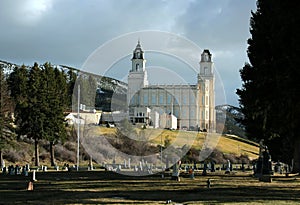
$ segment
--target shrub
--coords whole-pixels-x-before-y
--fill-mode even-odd
[[[14,163],[19,162],[23,160],[23,157],[15,150],[10,149],[10,150],[4,152],[3,154],[3,158],[8,161],[12,163]]]

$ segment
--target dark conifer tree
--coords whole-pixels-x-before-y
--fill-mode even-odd
[[[240,98],[240,105],[245,117],[244,122],[249,138],[264,139],[269,147],[274,160],[280,160],[293,165],[295,172],[299,172],[300,166],[300,138],[298,134],[298,129],[300,112],[299,103],[299,90],[298,81],[299,71],[298,67],[300,62],[299,58],[300,50],[299,33],[300,23],[299,4],[294,1],[272,0],[257,0],[257,11],[252,13],[250,24],[251,37],[248,41],[248,56],[251,63],[245,65],[241,72],[241,76],[243,83],[243,87],[236,91]]]
[[[7,148],[9,143],[12,139],[14,134],[13,132],[12,121],[13,123],[12,116],[12,112],[13,108],[12,101],[10,97],[7,83],[7,79],[4,72],[4,67],[1,63],[0,66],[0,167],[4,166],[3,165],[3,150]]]

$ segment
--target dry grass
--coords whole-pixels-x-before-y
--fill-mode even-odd
[[[22,177],[14,176],[8,177],[0,176],[0,193],[1,199],[0,203],[7,204],[165,204],[166,200],[172,200],[173,204],[177,203],[184,204],[298,204],[300,201],[300,181],[299,177],[294,177],[288,178],[280,177],[274,178],[272,183],[266,183],[260,182],[248,174],[237,173],[234,175],[222,175],[196,176],[195,180],[183,177],[180,182],[170,180],[169,176],[163,179],[159,175],[143,177],[132,177],[120,175],[115,173],[100,171],[93,171],[89,172],[59,172],[37,173],[38,182],[34,182],[34,191],[26,191],[28,179]],[[212,185],[210,189],[206,188],[206,182],[209,177],[212,181]]]
[[[192,144],[194,148],[200,150],[203,146],[206,138],[206,144],[211,147],[216,147],[220,152],[228,154],[233,154],[238,156],[243,155],[247,155],[250,159],[254,159],[258,157],[259,147],[245,142],[234,139],[228,138],[225,136],[218,134],[208,134],[207,138],[205,137],[205,133],[200,133],[189,131],[173,131],[161,129],[145,129],[145,134],[148,138],[150,142],[157,145],[164,144],[165,139],[170,139],[171,143],[175,146],[181,147],[185,144]],[[93,132],[98,134],[107,135],[111,134],[115,132],[115,128],[96,127]]]

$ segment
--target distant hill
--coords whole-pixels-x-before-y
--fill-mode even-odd
[[[79,71],[82,76],[87,76],[85,77],[91,76],[96,80],[97,84],[96,96],[95,103],[95,107],[97,110],[108,111],[112,111],[116,109],[120,110],[124,109],[124,104],[126,101],[127,88],[127,84],[123,82],[113,78],[108,77],[81,71],[75,68],[63,65],[59,65],[63,68],[67,69],[71,69]]]
[[[123,109],[124,107],[124,103],[126,102],[127,84],[121,81],[112,78],[99,75],[97,75],[82,71],[76,68],[64,65],[57,65],[53,64],[54,67],[57,67],[67,73],[70,69],[71,70],[78,74],[77,75],[80,73],[80,75],[88,77],[89,76],[93,76],[97,82],[97,86],[95,104],[96,109],[102,110],[105,111],[111,111],[112,107],[114,108],[112,109]],[[8,74],[13,71],[14,67],[19,67],[22,65],[18,65],[14,63],[1,60],[0,59],[0,64],[6,74]],[[34,65],[26,65],[25,67],[29,69],[29,68]]]

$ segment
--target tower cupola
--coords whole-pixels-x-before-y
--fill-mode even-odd
[[[134,48],[132,59],[131,58],[132,63],[132,67],[131,72],[138,72],[145,71],[145,66],[146,60],[144,58],[144,51],[142,49],[140,42],[140,40],[138,40],[138,45],[137,43],[135,50]]]

